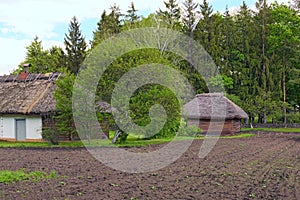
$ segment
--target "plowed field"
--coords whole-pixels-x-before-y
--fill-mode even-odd
[[[0,148],[0,170],[13,170],[24,169],[28,171],[44,171],[48,173],[53,170],[57,171],[58,177],[53,179],[45,179],[38,181],[23,181],[6,184],[0,183],[0,199],[101,199],[223,199],[300,199],[300,134],[262,133],[251,138],[229,139],[220,139],[215,147],[205,159],[198,158],[198,153],[203,140],[195,140],[189,150],[179,159],[167,167],[155,172],[140,174],[131,174],[114,170],[97,161],[85,148]],[[146,151],[160,148],[159,144],[154,146],[130,148],[130,151]]]

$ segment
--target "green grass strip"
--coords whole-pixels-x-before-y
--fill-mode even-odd
[[[26,181],[24,180],[33,181],[38,181],[42,179],[55,178],[57,178],[57,175],[55,171],[51,171],[49,175],[45,172],[38,171],[28,172],[24,172],[26,171],[22,169],[20,170],[14,171],[4,170],[0,170],[0,183],[4,183],[6,184],[19,181]]]
[[[242,131],[260,131],[275,132],[282,132],[289,133],[287,132],[294,133],[300,133],[300,128],[242,128]]]
[[[120,147],[127,146],[125,147],[146,146],[151,145],[162,144],[170,142],[174,140],[175,141],[189,140],[200,139],[200,140],[205,138],[207,138],[203,136],[195,137],[184,136],[180,136],[176,138],[171,138],[147,139],[139,139],[135,137],[128,137],[127,141],[125,143],[116,145],[112,144],[111,140],[92,140],[90,145],[88,141],[75,141],[59,142],[59,145],[52,145],[48,142],[16,142],[0,141],[0,149],[1,147],[12,148],[30,148],[34,147],[39,148],[56,148],[65,147],[72,148],[89,146],[93,147],[94,146],[104,146],[111,147],[116,146]],[[256,134],[245,133],[244,134],[240,134],[229,136],[221,136],[220,138],[228,139],[241,138],[248,138],[253,136]]]

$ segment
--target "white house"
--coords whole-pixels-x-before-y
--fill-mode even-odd
[[[46,117],[51,113],[55,113],[55,102],[53,95],[56,87],[54,81],[61,75],[57,73],[43,74],[30,74],[26,71],[18,75],[0,76],[0,140],[21,141],[37,141],[42,140],[42,131]]]

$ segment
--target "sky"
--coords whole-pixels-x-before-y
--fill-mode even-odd
[[[81,25],[80,28],[88,43],[93,38],[93,31],[97,29],[97,24],[104,9],[108,11],[110,6],[116,3],[123,12],[127,12],[129,4],[133,1],[140,14],[146,16],[150,13],[155,12],[159,8],[164,9],[164,5],[163,0],[83,0],[22,0],[0,0],[0,75],[9,74],[25,59],[27,45],[28,47],[36,35],[42,42],[44,49],[48,49],[55,45],[64,48],[63,40],[64,41],[65,33],[68,33],[68,27],[70,20],[73,16],[77,17]],[[242,4],[243,0],[207,0],[213,7],[214,11],[224,12],[227,5],[230,10],[235,10]],[[250,8],[254,8],[255,0],[244,0]],[[278,0],[278,2],[288,2],[288,0]],[[201,3],[201,0],[194,1]],[[267,1],[272,2],[273,0]]]

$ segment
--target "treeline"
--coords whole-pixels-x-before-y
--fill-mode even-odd
[[[225,13],[214,12],[213,7],[205,0],[200,3],[193,0],[185,0],[182,5],[175,0],[166,0],[164,10],[160,9],[146,17],[137,15],[138,11],[132,3],[124,13],[115,3],[109,10],[103,11],[97,24],[97,28],[93,33],[93,38],[88,45],[81,33],[79,23],[76,17],[72,18],[69,25],[69,31],[64,38],[65,50],[59,47],[53,47],[48,50],[43,50],[41,41],[36,37],[30,46],[28,46],[26,59],[23,63],[30,62],[32,65],[31,72],[44,73],[54,71],[61,71],[74,79],[83,61],[90,51],[103,41],[123,31],[143,27],[166,27],[186,34],[201,44],[213,59],[220,72],[228,96],[248,113],[251,123],[265,123],[269,122],[284,123],[300,122],[300,23],[299,0],[292,1],[289,5],[276,3],[268,4],[266,0],[258,0],[253,10],[248,7],[245,2],[234,12],[230,12],[227,7]],[[208,92],[207,86],[199,74],[185,61],[180,60],[174,55],[156,50],[146,49],[129,53],[113,63],[111,68],[99,82],[99,98],[109,101],[114,84],[121,75],[128,71],[130,67],[153,61],[167,64],[182,71],[190,81],[198,93]],[[136,112],[136,116],[142,117],[149,111],[143,111],[142,113]],[[153,92],[145,87],[142,91],[149,91],[149,98]],[[142,125],[147,124],[146,120],[139,123]],[[62,88],[63,94],[66,94],[66,89]],[[164,90],[156,86],[155,90]],[[138,91],[133,101],[139,96]],[[70,88],[72,84],[65,84]],[[216,83],[217,79],[211,81]]]

